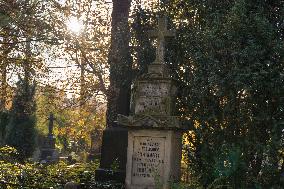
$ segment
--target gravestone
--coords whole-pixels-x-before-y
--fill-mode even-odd
[[[126,128],[124,128],[114,122],[113,125],[109,126],[103,131],[102,144],[101,149],[100,164],[99,168],[95,172],[95,180],[101,182],[113,181],[123,183],[125,179],[126,173],[126,168],[127,142],[128,138],[127,136],[128,132]]]
[[[58,161],[59,157],[59,154],[55,147],[56,138],[55,137],[53,133],[54,121],[57,119],[55,119],[53,114],[51,112],[48,119],[49,120],[48,129],[48,134],[44,141],[44,143],[42,149],[41,148],[40,162],[54,162]]]
[[[91,140],[90,151],[87,158],[87,161],[92,161],[98,158],[99,158],[101,149],[101,131],[97,129],[96,129],[92,131],[90,135]]]
[[[125,181],[127,189],[153,189],[159,187],[165,189],[169,189],[169,182],[174,182],[179,181],[180,175],[180,171],[182,130],[178,119],[175,115],[175,96],[176,90],[175,81],[170,77],[168,69],[164,62],[165,42],[165,37],[169,37],[174,36],[174,30],[167,30],[167,26],[166,17],[162,17],[158,19],[158,29],[150,32],[150,36],[157,37],[157,43],[156,58],[154,62],[148,66],[148,72],[138,79],[134,85],[132,93],[132,101],[131,103],[133,115],[129,116],[118,115],[118,123],[127,127],[128,131],[127,165],[126,172],[126,179]]]
[[[92,153],[96,154],[100,153],[101,143],[101,131],[98,129],[96,129],[92,131],[90,136],[91,140],[91,146],[90,148]]]

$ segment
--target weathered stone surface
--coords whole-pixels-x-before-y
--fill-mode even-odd
[[[169,95],[170,95],[170,83],[166,82],[144,82],[140,82],[140,92],[139,90],[141,96],[150,96],[165,97]]]
[[[141,80],[137,82],[137,87],[136,91],[134,91],[135,94],[133,98],[134,112],[136,114],[150,114],[155,115],[153,114],[160,115],[170,115],[172,114],[171,110],[173,110],[173,103],[176,90],[175,86],[172,84],[174,83],[167,79],[161,79],[157,80]]]
[[[56,139],[54,135],[53,134],[53,128],[54,123],[53,123],[56,119],[51,112],[49,117],[49,119],[48,117],[49,123],[48,128],[49,132],[46,138],[45,139],[42,149],[41,148],[40,159],[39,157],[40,162],[48,162],[46,163],[57,162],[59,159],[59,155],[58,151],[55,147]]]
[[[164,130],[160,131],[156,130],[132,130],[129,131],[128,144],[127,175],[126,173],[126,187],[129,189],[154,189],[158,184],[163,188],[169,188],[169,181],[177,181],[180,177],[180,172],[181,146],[181,131],[174,131]]]
[[[158,18],[158,28],[154,30],[150,30],[149,32],[149,36],[152,37],[157,37],[158,40],[157,41],[158,45],[157,43],[156,54],[156,58],[155,62],[159,63],[163,63],[164,62],[165,46],[165,38],[168,37],[174,37],[175,35],[175,30],[168,30],[167,27],[167,18],[164,16],[162,16]]]
[[[176,89],[174,80],[169,75],[168,69],[164,63],[164,49],[165,37],[173,35],[172,31],[167,30],[166,25],[166,18],[159,20],[159,28],[153,32],[158,38],[156,55],[156,59],[154,63],[149,65],[147,73],[137,80],[133,88],[131,105],[132,115],[128,116],[118,115],[118,123],[129,128],[128,137],[127,157],[126,180],[126,189],[152,189],[156,188],[169,189],[169,182],[173,182],[178,181],[180,177],[181,142],[182,131],[180,127],[179,121],[175,115],[175,103]]]
[[[152,128],[169,129],[173,129],[171,130],[177,129],[181,129],[181,125],[179,123],[179,119],[175,116],[161,116],[157,115],[139,114],[138,115],[128,116],[119,115],[118,118],[118,122],[123,125],[125,126],[135,128],[133,127],[147,128]]]
[[[105,130],[104,129],[103,138],[103,144],[101,150],[100,166],[95,172],[95,177],[96,181],[104,182],[107,181],[114,181],[118,182],[123,183],[125,179],[126,171],[127,147],[128,133],[127,129],[119,127],[112,127]],[[117,164],[118,168],[115,170],[111,169],[113,164]]]

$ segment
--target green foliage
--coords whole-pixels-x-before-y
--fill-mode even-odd
[[[90,185],[92,188],[105,189],[123,189],[125,188],[123,184],[110,181],[106,182],[96,182]]]
[[[5,14],[1,12],[0,13],[0,21],[1,19],[0,23],[0,27],[2,27],[8,25],[8,23],[12,20],[10,20],[9,16],[8,16]]]
[[[131,23],[132,45],[133,46],[139,48],[132,48],[131,50],[132,54],[136,57],[134,59],[136,67],[134,68],[137,74],[134,76],[140,75],[147,72],[147,67],[150,63],[154,61],[155,57],[155,49],[151,43],[151,41],[148,36],[148,31],[153,28],[153,21],[151,21],[155,18],[155,14],[154,14],[149,10],[145,10],[138,6],[134,8],[133,17],[133,22]]]
[[[101,142],[100,142],[103,129],[105,126],[105,119],[104,110],[99,109],[96,101],[87,102],[79,107],[72,105],[74,99],[68,99],[63,91],[51,86],[46,86],[44,87],[38,88],[36,95],[36,101],[37,105],[36,114],[37,120],[36,124],[36,128],[38,135],[39,143],[40,145],[40,137],[48,135],[48,121],[47,119],[50,113],[53,113],[55,118],[54,123],[54,133],[56,137],[56,146],[60,149],[62,154],[70,154],[71,152],[79,154],[88,152],[90,149],[93,150],[98,148]]]
[[[190,167],[203,186],[209,187],[210,183],[218,183],[229,188],[278,188],[284,184],[281,180],[281,171],[283,174],[283,157],[281,153],[283,149],[283,127],[281,123],[283,119],[283,87],[284,49],[283,34],[284,4],[280,1],[254,1],[237,0],[233,1],[171,1],[167,8],[176,24],[178,32],[176,43],[172,43],[169,49],[170,62],[176,70],[175,76],[178,78],[180,86],[178,104],[181,116],[188,120],[187,124],[192,132],[188,133],[187,137],[191,145],[185,149]]]
[[[35,110],[34,95],[35,89],[35,85],[29,85],[27,81],[20,80],[17,84],[17,88],[12,107],[10,119],[7,128],[6,140],[5,141],[7,145],[11,146],[16,148],[20,154],[20,158],[23,160],[31,156],[33,152],[35,145],[35,115],[34,117]]]
[[[119,165],[120,163],[117,157],[112,163],[110,166],[111,170],[115,171],[119,170]]]
[[[56,164],[44,165],[36,163],[25,163],[23,164],[15,162],[13,157],[18,154],[17,153],[16,149],[11,147],[7,146],[0,148],[0,187],[5,186],[9,189],[16,188],[23,188],[27,189],[32,188],[47,188],[62,189],[67,182],[73,182],[82,184],[86,188],[118,189],[124,188],[122,184],[110,182],[99,183],[95,181],[95,176],[94,178],[95,171],[98,167],[99,163],[96,161],[88,163],[69,165],[63,162],[59,162]]]
[[[202,186],[193,184],[193,181],[191,184],[177,183],[171,183],[170,186],[171,189],[203,189],[203,188]]]
[[[177,78],[179,86],[177,104],[180,116],[185,119],[185,123],[190,131],[186,135],[187,142],[191,145],[184,145],[185,154],[193,182],[189,181],[189,185],[195,185],[195,188],[279,188],[284,185],[281,173],[283,173],[283,121],[284,113],[283,109],[284,79],[283,75],[284,63],[284,44],[283,37],[284,3],[280,1],[248,1],[242,0],[224,1],[196,1],[174,0],[162,5],[177,29],[177,36],[175,41],[168,41],[167,48],[167,62],[172,70],[173,77]],[[144,27],[148,26],[144,20]]]
[[[35,163],[29,163],[21,164],[14,161],[13,158],[17,154],[16,149],[7,146],[0,148],[0,177],[1,179],[0,184],[4,184],[12,188],[20,188],[18,187],[27,188],[46,188],[53,187],[54,189],[61,188],[68,182],[73,181],[79,183],[85,183],[91,186],[91,182],[94,182],[94,174],[95,170],[98,166],[98,162],[93,162],[86,164],[80,164],[68,165],[64,162],[60,162],[56,164],[47,165],[43,165]]]
[[[5,162],[13,162],[15,161],[18,154],[16,149],[12,147],[6,146],[4,146],[0,148],[0,161]]]
[[[23,170],[25,173],[25,177],[22,182],[23,186],[32,186],[36,188],[49,188],[47,187],[61,188],[66,183],[71,181],[79,183],[85,183],[86,181],[90,181],[95,169],[97,166],[92,163],[88,164],[77,164],[69,166],[63,162],[60,162],[57,164],[45,166],[32,164],[26,164],[24,169]]]
[[[1,111],[0,114],[0,144],[1,146],[3,142],[4,144],[4,140],[6,133],[6,128],[8,124],[9,118],[9,112],[5,111]]]

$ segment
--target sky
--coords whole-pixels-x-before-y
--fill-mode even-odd
[[[73,62],[66,60],[66,57],[63,57],[51,60],[46,56],[46,62],[50,70],[48,80],[44,82],[51,83],[59,88],[64,87],[67,93],[67,96],[70,97],[74,94],[79,94],[79,88],[73,85],[80,76],[80,70],[78,66]],[[84,26],[82,21],[73,16],[67,19],[66,26],[68,30],[76,36],[77,35],[79,36],[82,31]],[[155,0],[132,0],[132,5],[131,7],[132,11],[136,3],[140,3],[143,8],[151,9],[157,1]],[[106,7],[101,7],[105,9],[102,13],[107,15],[103,19],[109,19],[111,15],[112,7],[112,0],[105,0]],[[63,5],[67,0],[57,0]],[[95,1],[92,2],[95,3],[92,5],[94,12],[96,8]],[[109,28],[111,24],[109,20]],[[76,0],[73,1],[76,3]]]
[[[68,56],[60,56],[55,59],[47,52],[44,55],[46,64],[49,69],[48,77],[41,82],[51,84],[59,88],[64,88],[66,92],[68,97],[71,98],[75,93],[77,97],[79,94],[80,87],[78,82],[80,77],[80,70],[78,66],[74,61],[68,60]],[[67,19],[66,26],[69,32],[75,37],[80,35],[84,27],[82,20],[78,19],[73,16],[69,16],[71,17]],[[110,16],[111,12],[112,3],[111,0],[105,0],[105,1],[107,5],[107,9],[103,12],[109,16]],[[59,0],[60,4],[64,4],[65,0]],[[94,3],[93,7],[97,6]]]
[[[62,55],[57,56],[53,56],[50,52],[51,51],[57,52],[63,54],[60,50],[55,48],[59,47],[51,47],[55,49],[50,49],[45,50],[42,54],[45,65],[48,69],[48,73],[43,73],[44,77],[39,77],[38,81],[40,85],[45,85],[47,84],[55,86],[59,88],[63,88],[66,92],[67,96],[71,98],[74,94],[78,95],[80,90],[78,81],[80,77],[80,70],[78,66],[74,61],[68,60],[67,56]],[[74,15],[66,19],[66,24],[67,32],[69,32],[75,37],[80,35],[82,31],[84,26],[82,21],[77,19]],[[112,6],[112,0],[105,0],[106,7],[102,7],[107,10],[102,11],[102,14],[106,14],[105,20],[111,16]],[[151,8],[153,0],[132,0],[132,3],[138,2],[145,6]],[[18,77],[14,75],[10,75],[10,85],[14,84]],[[59,3],[64,4],[67,0],[57,0]],[[94,11],[96,8],[95,1],[94,2],[93,7]],[[111,22],[108,21],[110,27]],[[75,88],[74,85],[78,85]],[[76,0],[73,1],[76,3]],[[132,4],[132,8],[134,7]],[[13,68],[9,68],[12,70]]]

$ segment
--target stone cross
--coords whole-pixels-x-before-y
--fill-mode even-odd
[[[149,32],[149,36],[152,37],[157,37],[157,42],[156,57],[155,62],[158,63],[164,63],[165,44],[165,37],[174,37],[175,35],[175,30],[167,30],[167,18],[164,16],[160,16],[162,17],[158,17],[158,28],[154,30],[150,30]]]
[[[167,24],[165,16],[158,19],[158,26],[156,30],[150,31],[149,35],[153,37],[157,37],[157,42],[156,59],[154,63],[148,65],[148,76],[144,75],[137,79],[134,85],[135,91],[132,102],[134,109],[133,114],[129,116],[118,115],[118,119],[117,123],[128,128],[128,137],[127,158],[126,175],[125,184],[127,189],[152,189],[156,188],[167,189],[171,188],[169,183],[174,182],[178,182],[180,177],[180,167],[182,151],[182,129],[179,120],[175,114],[176,87],[173,78],[169,77],[167,66],[164,61],[165,45],[165,37],[174,36],[174,30],[167,30]]]
[[[56,121],[56,119],[53,114],[54,113],[50,113],[48,120],[49,120],[49,124],[48,127],[49,131],[48,135],[53,135],[53,124],[55,119]]]

